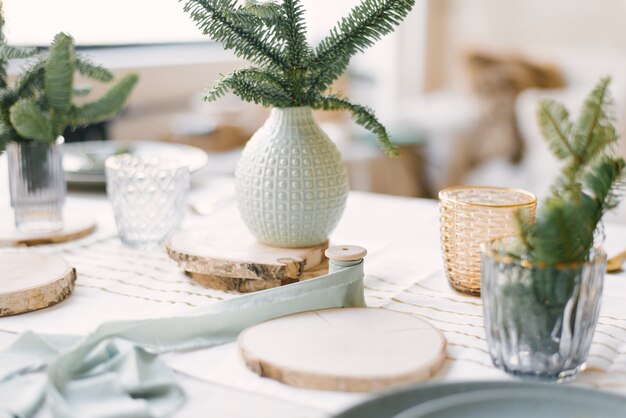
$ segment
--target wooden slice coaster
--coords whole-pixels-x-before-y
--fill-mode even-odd
[[[225,291],[233,291],[243,293],[249,293],[276,287],[297,282],[298,279],[287,278],[283,279],[267,279],[263,280],[255,279],[246,279],[223,277],[190,272],[186,272],[195,282],[205,287]]]
[[[275,319],[249,328],[240,334],[238,340],[239,352],[248,368],[260,375],[294,386],[313,389],[364,392],[374,391],[400,385],[423,381],[434,375],[445,359],[446,340],[442,333],[427,322],[410,315],[382,309],[364,308],[347,308],[306,312]]]
[[[67,210],[64,214],[64,224],[63,228],[57,231],[42,233],[25,233],[18,230],[15,226],[13,217],[8,210],[2,212],[0,219],[0,247],[17,247],[32,246],[48,244],[61,243],[76,240],[86,236],[94,232],[96,228],[96,223],[93,217],[83,212],[76,210]]]
[[[205,287],[219,290],[232,291],[243,293],[255,292],[293,283],[303,280],[321,276],[328,273],[328,263],[325,262],[313,268],[302,273],[298,279],[289,278],[277,279],[246,279],[225,277],[189,272],[185,273],[197,283]]]
[[[297,279],[306,271],[318,265],[325,259],[324,252],[328,246],[327,242],[314,247],[291,249],[272,247],[261,244],[250,234],[241,221],[228,221],[200,229],[180,231],[173,236],[166,247],[168,255],[184,270],[188,272],[225,278],[274,280]]]
[[[11,253],[0,254],[0,316],[8,316],[38,310],[55,304],[67,298],[73,291],[76,278],[76,271],[61,257],[43,254],[23,253],[9,254]]]

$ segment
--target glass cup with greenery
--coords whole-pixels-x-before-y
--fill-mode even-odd
[[[486,335],[492,360],[499,367],[515,375],[549,380],[564,381],[574,377],[580,370],[587,358],[600,309],[600,299],[602,294],[604,273],[607,257],[601,247],[593,248],[586,262],[550,265],[534,265],[526,260],[510,256],[509,250],[514,244],[515,238],[494,240],[483,246],[482,257],[484,306]]]
[[[481,272],[485,327],[489,349],[494,364],[513,374],[557,381],[573,378],[581,369],[586,360],[598,317],[607,255],[598,245],[602,239],[601,221],[605,212],[617,206],[625,161],[613,155],[612,149],[618,138],[611,114],[612,103],[608,91],[610,79],[600,81],[585,102],[578,121],[572,122],[565,107],[554,100],[542,100],[538,108],[539,123],[544,137],[552,151],[563,163],[563,169],[552,186],[550,195],[542,201],[534,221],[522,212],[517,212],[517,233],[515,237],[493,241],[483,246]]]
[[[0,152],[7,149],[11,203],[14,209],[16,226],[22,231],[36,233],[58,230],[63,226],[62,213],[66,190],[62,161],[63,132],[69,127],[75,127],[109,119],[120,111],[137,81],[137,76],[131,73],[121,79],[99,99],[78,105],[73,103],[73,97],[88,95],[91,89],[74,85],[75,73],[99,82],[110,82],[113,78],[112,73],[75,53],[73,37],[63,33],[57,34],[47,51],[17,48],[6,43],[2,30],[4,21],[0,15]],[[6,65],[10,59],[24,59],[28,64],[13,83],[9,85],[6,72]]]

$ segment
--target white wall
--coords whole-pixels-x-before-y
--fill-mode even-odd
[[[460,86],[463,81],[461,57],[463,51],[473,47],[490,48],[508,51],[531,51],[549,58],[555,52],[574,50],[622,50],[626,56],[626,31],[623,26],[626,16],[626,0],[428,0],[432,7],[428,22],[437,28],[429,39],[428,69],[430,89],[448,85]]]

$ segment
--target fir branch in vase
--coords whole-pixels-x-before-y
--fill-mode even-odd
[[[612,103],[608,88],[611,79],[603,78],[585,101],[578,121],[572,121],[566,107],[553,100],[542,100],[538,108],[538,122],[548,146],[564,166],[552,185],[550,194],[542,201],[535,220],[530,219],[521,212],[517,213],[518,240],[506,249],[508,255],[518,259],[526,267],[520,270],[515,262],[504,267],[525,277],[502,285],[499,296],[508,326],[502,333],[524,331],[520,341],[534,352],[557,351],[563,334],[573,328],[578,315],[571,314],[572,324],[563,324],[562,319],[564,310],[581,293],[584,265],[597,256],[594,247],[603,215],[609,210],[617,206],[623,178],[625,163],[622,158],[614,156],[613,147],[618,138],[612,116]]]
[[[307,106],[314,109],[331,110],[346,110],[351,112],[356,122],[376,135],[381,148],[389,155],[398,155],[385,127],[379,122],[372,110],[327,92],[333,82],[345,72],[352,56],[368,48],[385,35],[391,32],[406,16],[414,5],[415,0],[364,0],[332,28],[329,35],[314,48],[307,43],[303,8],[299,0],[263,1],[249,0],[242,6],[235,0],[186,0],[185,7],[200,29],[240,57],[249,60],[253,67],[237,70],[226,76],[207,92],[206,100],[213,101],[230,91],[247,101],[269,107],[294,107]]]
[[[75,73],[94,81],[108,83],[114,79],[113,74],[107,69],[76,53],[73,39],[69,34],[58,33],[47,50],[19,48],[8,44],[4,34],[4,17],[0,0],[0,154],[10,142],[38,141],[51,144],[68,126],[72,128],[109,119],[121,110],[138,80],[137,74],[129,74],[123,77],[108,91],[101,97],[91,102],[80,105],[73,104],[72,98],[77,96],[82,97],[88,95],[91,90],[89,86],[74,86]],[[16,59],[25,60],[22,71],[13,83],[8,83],[6,68],[9,61]]]
[[[618,138],[612,113],[613,104],[608,89],[611,79],[603,78],[585,101],[580,116],[576,122],[571,121],[567,109],[561,104],[552,100],[542,100],[538,110],[538,119],[542,134],[553,153],[564,165],[559,175],[552,186],[550,195],[544,200],[534,222],[521,215],[517,216],[518,234],[525,245],[524,253],[530,261],[543,265],[553,265],[559,263],[578,263],[587,261],[604,213],[617,206],[625,164],[622,158],[614,156],[613,147]]]

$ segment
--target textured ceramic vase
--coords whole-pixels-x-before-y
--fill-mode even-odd
[[[236,170],[236,184],[239,209],[244,222],[255,237],[262,243],[280,247],[306,247],[324,242],[337,224],[344,210],[348,191],[348,184],[346,168],[339,152],[334,144],[316,123],[309,107],[274,108],[265,124],[256,132],[246,145]]]

